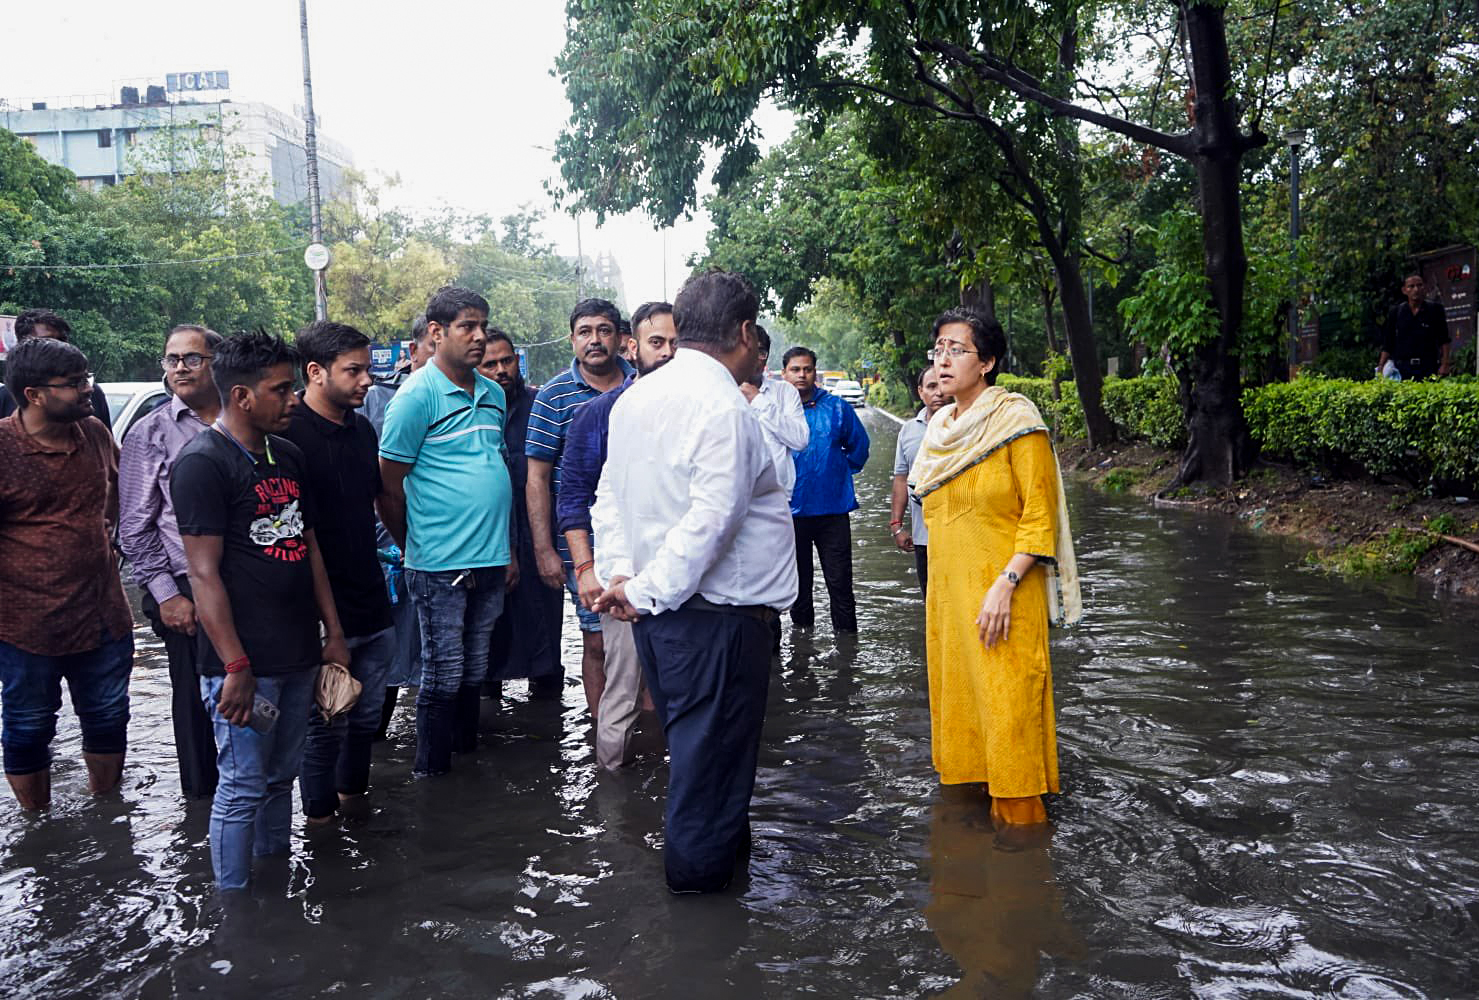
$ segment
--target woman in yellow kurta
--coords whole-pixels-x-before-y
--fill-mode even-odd
[[[944,784],[986,783],[992,799],[992,817],[1004,823],[1045,823],[1042,794],[1059,791],[1048,633],[1049,622],[1070,623],[1079,617],[1077,574],[1058,467],[1044,422],[1033,402],[993,384],[1006,344],[1000,325],[969,309],[951,309],[936,319],[933,359],[943,389],[955,398],[931,420],[910,476],[910,487],[921,500],[930,538],[926,631],[934,764]]]

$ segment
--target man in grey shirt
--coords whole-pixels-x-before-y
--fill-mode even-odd
[[[920,373],[917,387],[920,398],[925,405],[914,418],[901,426],[898,433],[893,472],[890,528],[896,545],[902,551],[914,553],[922,593],[926,590],[928,566],[927,555],[927,532],[920,503],[909,495],[907,483],[908,475],[923,439],[928,421],[951,399],[942,391],[938,374],[932,366]],[[903,516],[906,500],[909,507],[909,527],[905,527]]]

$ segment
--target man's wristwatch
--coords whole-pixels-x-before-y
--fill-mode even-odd
[[[1014,586],[1020,583],[1021,578],[1019,574],[1010,569],[1006,569],[999,575],[1004,578],[1005,578]]]

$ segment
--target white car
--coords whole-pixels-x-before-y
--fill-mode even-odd
[[[100,383],[109,408],[115,441],[121,446],[125,436],[132,426],[153,410],[169,401],[169,395],[161,382],[116,382],[112,383]]]
[[[854,407],[863,407],[866,403],[866,394],[861,384],[853,380],[838,380],[831,390],[835,394]]]

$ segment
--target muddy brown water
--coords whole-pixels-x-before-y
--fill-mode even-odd
[[[84,793],[76,726],[64,709],[52,815],[38,820],[0,803],[0,993],[6,996],[449,997],[909,997],[926,995],[1084,997],[1455,997],[1479,992],[1479,706],[1474,607],[1444,604],[1410,584],[1348,586],[1302,569],[1302,549],[1220,520],[1074,490],[1071,498],[1089,615],[1053,644],[1064,794],[1050,801],[1051,835],[1010,839],[995,833],[980,801],[940,791],[930,766],[920,605],[909,558],[892,551],[885,526],[894,423],[870,412],[874,456],[859,479],[862,510],[854,517],[861,642],[788,635],[773,679],[753,817],[755,847],[748,877],[718,898],[671,897],[662,886],[660,852],[664,766],[653,750],[626,775],[598,775],[576,681],[578,637],[567,629],[568,684],[563,704],[529,702],[516,684],[501,708],[484,702],[485,749],[443,779],[412,781],[413,719],[403,710],[375,759],[373,813],[327,838],[296,839],[291,859],[260,866],[253,898],[224,911],[213,892],[205,840],[208,805],[180,798],[172,756],[163,652],[147,629],[139,630],[129,762],[120,798],[93,802]]]

